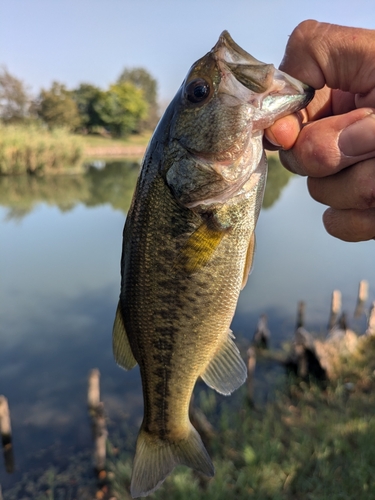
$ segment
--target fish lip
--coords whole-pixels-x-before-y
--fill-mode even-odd
[[[289,103],[290,112],[294,112],[299,110],[306,106],[310,102],[314,95],[314,89],[288,74],[280,70],[275,68],[273,64],[268,64],[260,61],[248,53],[233,40],[228,31],[223,31],[220,36],[218,41],[211,51],[212,56],[216,59],[217,63],[220,68],[224,81],[229,75],[241,84],[244,91],[242,101],[248,102],[256,108],[261,109],[263,100],[269,97],[276,101],[278,97],[290,96]],[[249,92],[246,97],[245,88]],[[286,108],[284,103],[282,114]],[[274,114],[277,110],[274,106]]]

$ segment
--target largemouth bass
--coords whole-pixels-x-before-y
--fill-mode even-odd
[[[246,380],[246,367],[234,342],[230,327],[240,291],[245,285],[254,254],[254,230],[262,202],[267,172],[267,164],[262,144],[263,130],[280,117],[305,107],[313,95],[312,89],[269,65],[256,60],[235,43],[227,32],[223,32],[213,49],[193,65],[158,125],[147,149],[133,199],[124,228],[121,267],[121,292],[113,330],[114,356],[118,364],[128,370],[139,364],[142,381],[144,402],[144,417],[137,441],[131,484],[132,497],[145,496],[156,489],[176,465],[184,464],[208,476],[214,475],[214,467],[197,431],[190,423],[188,409],[193,389],[199,377],[219,393],[229,395]]]

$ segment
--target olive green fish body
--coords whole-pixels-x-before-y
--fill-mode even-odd
[[[209,262],[198,270],[189,272],[184,261],[184,246],[194,232],[207,223],[204,218],[179,205],[160,176],[155,176],[148,193],[151,204],[136,201],[128,218],[132,234],[137,235],[135,239],[130,240],[125,254],[123,292],[120,303],[125,327],[134,356],[141,370],[145,400],[145,429],[158,434],[161,438],[172,437],[180,432],[181,422],[187,424],[187,412],[193,388],[197,379],[201,375],[221,344],[227,340],[229,326],[233,316],[243,278],[246,255],[254,225],[249,223],[250,200],[246,200],[226,210],[225,221],[231,225],[216,232],[222,232],[220,244]],[[257,189],[262,188],[259,183]]]
[[[299,82],[256,60],[244,51],[224,32],[215,47],[192,67],[157,128],[146,153],[124,230],[121,269],[122,278],[120,299],[114,326],[113,341],[115,359],[123,368],[130,369],[138,363],[141,373],[144,402],[144,418],[138,439],[133,468],[131,491],[133,497],[144,496],[155,490],[176,465],[185,464],[209,476],[214,474],[213,466],[198,434],[189,421],[188,410],[193,389],[199,377],[220,393],[229,394],[242,384],[246,377],[246,367],[234,342],[230,327],[240,291],[246,282],[254,251],[254,230],[261,206],[267,171],[267,165],[262,146],[262,133],[277,117],[300,108],[309,100],[310,91]]]

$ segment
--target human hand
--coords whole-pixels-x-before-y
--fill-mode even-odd
[[[295,173],[308,176],[308,189],[314,199],[329,206],[323,216],[324,225],[330,234],[346,241],[361,241],[375,238],[375,30],[366,30],[304,20],[293,32],[286,47],[286,52],[280,68],[284,71],[319,90],[308,107],[297,115],[290,115],[279,120],[267,130],[265,136],[271,144],[279,145],[275,149],[283,148],[280,152],[280,159],[284,166]]]

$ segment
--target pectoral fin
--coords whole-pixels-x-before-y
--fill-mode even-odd
[[[238,349],[233,340],[235,338],[230,330],[229,330],[227,339],[224,342],[204,372],[201,377],[208,386],[214,389],[221,394],[228,395],[230,394],[245,382],[247,375],[247,369]]]
[[[244,270],[243,279],[241,287],[241,290],[245,287],[248,279],[248,277],[252,269],[253,259],[254,258],[256,242],[255,237],[255,233],[253,232],[251,237],[250,240],[247,252]]]
[[[115,317],[112,336],[113,350],[115,361],[122,367],[127,370],[131,370],[135,365],[136,367],[137,362],[132,353],[127,334],[125,328],[120,308],[120,304],[118,304]]]
[[[187,273],[192,274],[205,266],[212,258],[217,248],[228,230],[211,227],[209,223],[204,223],[191,235],[183,246],[175,262],[176,267],[184,269]]]

